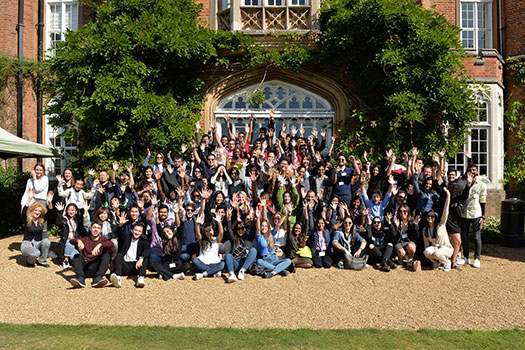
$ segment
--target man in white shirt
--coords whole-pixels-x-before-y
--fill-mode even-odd
[[[119,242],[119,251],[114,262],[114,270],[110,277],[111,282],[115,287],[120,288],[122,283],[121,276],[124,275],[138,275],[136,286],[137,287],[141,288],[145,286],[145,280],[146,271],[151,250],[149,241],[141,236],[146,230],[145,224],[141,222],[138,222],[133,225],[131,235],[125,233],[125,231],[120,227],[118,228]]]

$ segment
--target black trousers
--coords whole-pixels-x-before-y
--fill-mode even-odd
[[[118,276],[122,276],[137,275],[145,277],[148,263],[148,259],[146,257],[144,260],[141,268],[136,270],[136,262],[128,262],[124,261],[124,255],[118,253],[114,261],[114,271]]]
[[[319,268],[323,267],[325,268],[329,268],[333,265],[333,261],[332,257],[328,254],[327,253],[324,257],[319,256],[318,252],[313,253],[313,263],[315,268]]]
[[[78,278],[83,279],[87,277],[102,277],[106,272],[109,266],[110,260],[110,254],[105,252],[102,256],[92,261],[86,261],[82,255],[76,255],[73,261],[73,266]]]
[[[472,224],[474,234],[474,239],[475,247],[474,258],[479,259],[480,257],[482,246],[481,235],[480,222],[480,218],[470,219],[460,218],[461,232],[461,236],[462,242],[463,254],[467,259],[469,256],[469,229]]]
[[[174,274],[178,274],[179,273],[188,271],[190,268],[190,264],[189,262],[185,262],[172,267],[169,266],[169,263],[160,264],[157,262],[151,261],[150,263],[150,267],[161,275],[164,280],[168,280],[172,278]]]
[[[391,257],[393,250],[393,246],[387,244],[384,246],[380,249],[380,248],[376,246],[371,250],[367,247],[369,254],[369,258],[372,264],[373,263],[386,262]]]

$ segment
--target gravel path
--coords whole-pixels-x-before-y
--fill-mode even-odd
[[[122,290],[111,287],[95,289],[89,287],[81,290],[73,290],[67,280],[75,274],[54,264],[48,269],[40,267],[28,268],[20,264],[22,260],[19,249],[22,236],[0,239],[0,322],[21,323],[34,323],[177,326],[255,328],[384,328],[407,329],[431,328],[436,329],[480,329],[495,330],[519,327],[525,330],[525,249],[514,249],[486,245],[480,269],[466,267],[461,271],[426,271],[415,273],[399,268],[388,273],[369,268],[364,271],[341,271],[334,268],[327,270],[301,270],[285,278],[278,276],[269,280],[247,276],[245,281],[227,285],[222,277],[194,281],[187,277],[184,281],[161,281],[150,275],[146,278],[147,288],[136,289],[132,280],[124,279]]]

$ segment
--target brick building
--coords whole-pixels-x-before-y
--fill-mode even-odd
[[[473,78],[472,84],[477,90],[475,97],[478,111],[478,120],[472,127],[472,133],[466,138],[465,149],[471,152],[490,189],[489,214],[498,214],[500,199],[504,198],[503,183],[503,165],[504,153],[512,150],[510,139],[505,133],[504,116],[505,104],[512,99],[525,100],[525,89],[511,86],[506,75],[504,57],[525,57],[525,0],[420,0],[421,5],[443,14],[447,20],[461,28],[460,39],[471,57],[464,63],[467,71]],[[213,78],[207,89],[203,119],[204,125],[215,119],[220,125],[225,112],[231,115],[236,127],[241,128],[246,118],[253,112],[259,125],[263,124],[271,103],[286,123],[300,123],[307,129],[326,126],[345,117],[358,103],[358,97],[348,95],[332,78],[316,74],[302,75],[298,73],[256,69]],[[276,45],[275,38],[264,35],[273,31],[291,31],[306,32],[317,29],[317,14],[321,0],[195,0],[204,6],[199,17],[214,30],[243,30],[265,45]],[[25,59],[37,60],[39,43],[38,29],[42,27],[44,56],[53,54],[53,43],[63,40],[66,29],[75,30],[84,23],[96,19],[92,8],[81,5],[75,0],[4,0],[0,2],[0,54],[16,57],[19,51],[18,13],[21,2],[24,8],[23,25],[23,55]],[[38,124],[38,102],[32,86],[27,81],[24,91],[23,106],[22,137],[37,142],[39,131],[44,144],[65,147],[66,159],[45,159],[47,171],[52,174],[64,168],[72,159],[68,153],[76,148],[60,138],[60,130],[54,130],[48,125],[46,115],[42,116],[41,128]],[[246,104],[247,97],[253,87],[260,83],[263,76],[265,81],[262,87],[268,102],[260,108],[250,108]],[[17,109],[12,107],[9,119],[0,122],[14,134],[17,130]],[[464,171],[466,164],[462,151],[449,161],[449,167]],[[31,164],[31,160],[24,163],[26,170]]]

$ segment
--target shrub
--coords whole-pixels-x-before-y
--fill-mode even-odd
[[[499,244],[500,234],[500,228],[501,222],[500,218],[494,217],[489,217],[484,223],[483,227],[481,231],[482,239],[484,243],[493,244]]]
[[[0,236],[8,236],[22,233],[22,221],[20,213],[20,200],[23,195],[29,174],[20,172],[13,168],[8,168],[7,170],[1,169],[0,172],[0,191],[4,205],[0,206],[0,228],[1,226]]]

